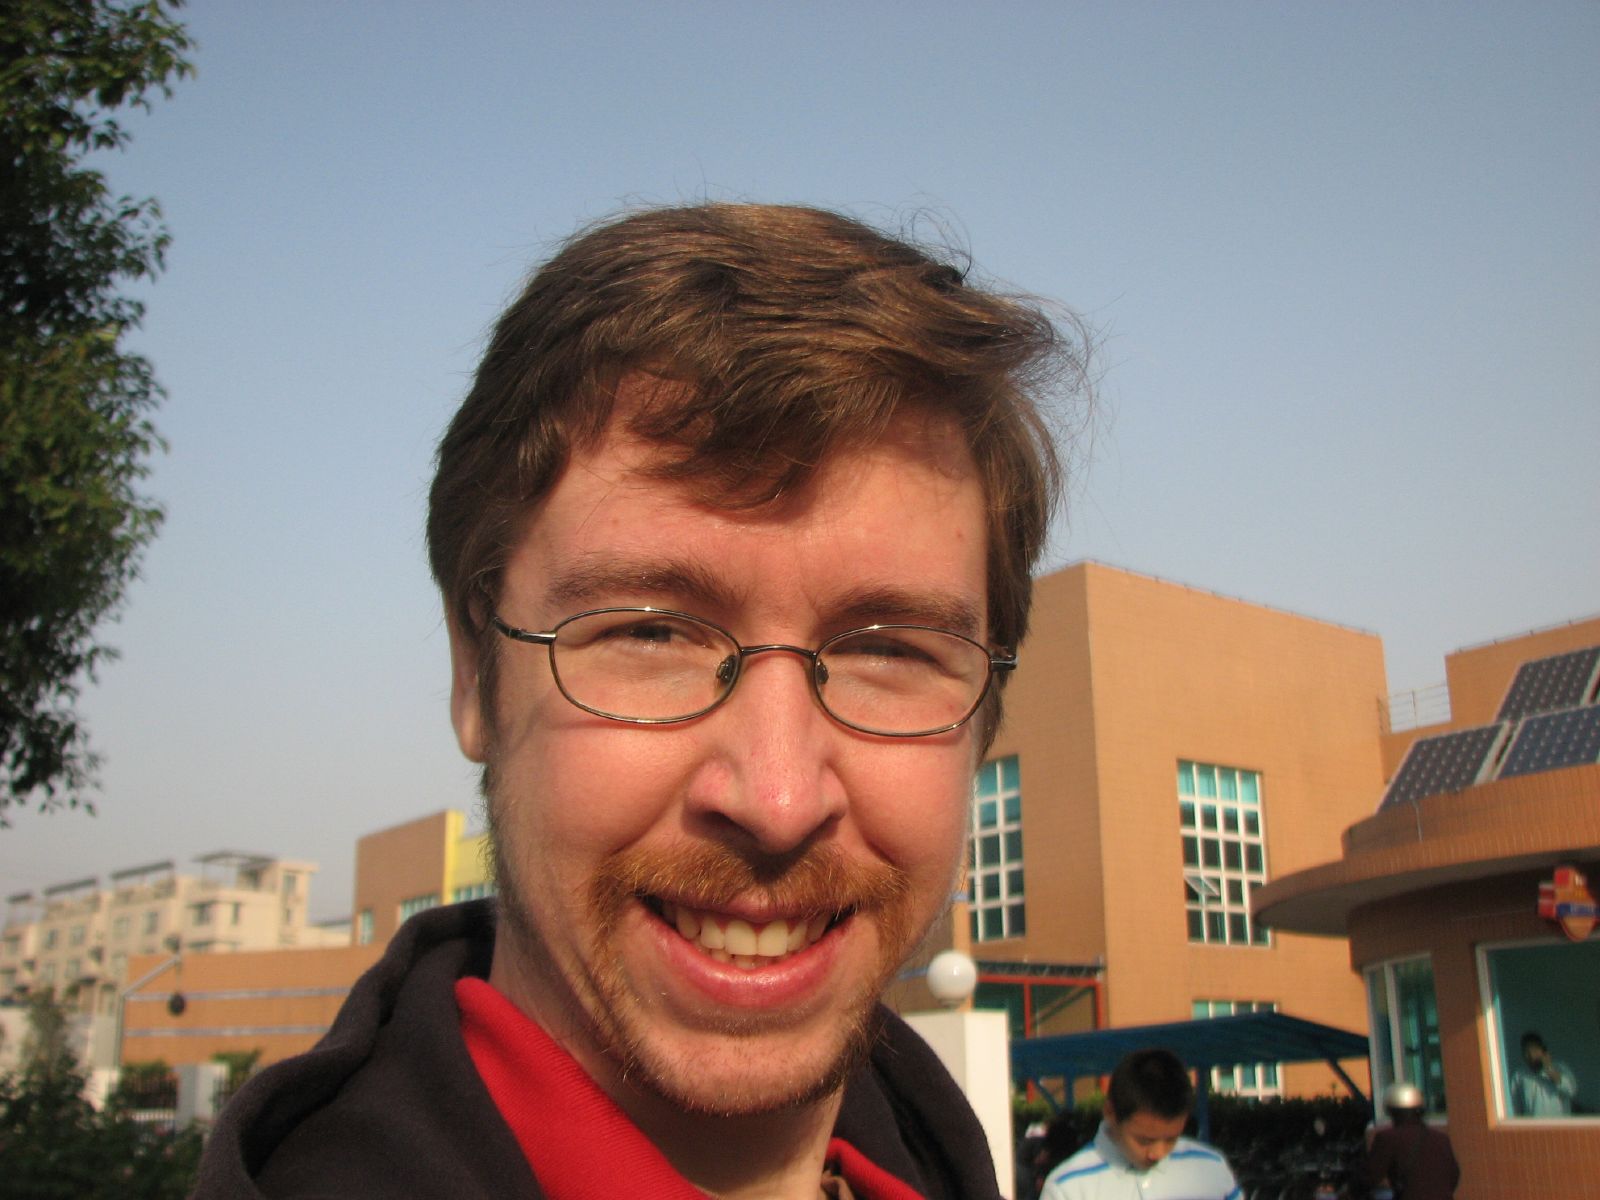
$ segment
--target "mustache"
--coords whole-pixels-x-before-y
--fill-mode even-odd
[[[696,908],[717,910],[755,897],[776,912],[797,914],[895,909],[910,893],[910,879],[904,871],[888,863],[853,860],[835,846],[814,846],[780,857],[746,855],[723,844],[688,845],[669,853],[632,848],[614,853],[603,863],[592,885],[597,911],[608,916],[618,914],[634,897],[649,896]]]

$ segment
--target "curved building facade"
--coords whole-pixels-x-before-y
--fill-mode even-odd
[[[1422,1087],[1432,1119],[1446,1124],[1463,1167],[1462,1200],[1586,1194],[1600,1177],[1600,932],[1594,920],[1594,894],[1600,890],[1600,622],[1598,618],[1458,652],[1447,661],[1452,720],[1386,738],[1386,790],[1377,812],[1344,831],[1340,858],[1276,878],[1255,893],[1254,913],[1271,928],[1349,938],[1351,964],[1366,985],[1375,1095],[1396,1078]]]

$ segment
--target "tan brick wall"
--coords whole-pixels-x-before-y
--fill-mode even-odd
[[[974,956],[1029,961],[1087,963],[1103,958],[1106,951],[1093,704],[1089,655],[1086,579],[1084,571],[1068,570],[1042,578],[1036,587],[1031,632],[1022,652],[1020,665],[1006,691],[1006,719],[990,757],[1018,755],[1021,780],[1028,933],[1024,938],[976,946]]]
[[[1272,948],[1190,945],[1184,917],[1176,768],[1179,758],[1258,771],[1262,777],[1269,877],[1337,857],[1341,829],[1373,812],[1383,787],[1377,704],[1385,689],[1381,646],[1376,636],[1096,564],[1080,564],[1042,579],[1036,593],[1035,625],[1008,701],[1008,721],[994,752],[1020,755],[1029,935],[1014,942],[980,944],[979,957],[1081,962],[1105,955],[1109,1021],[1117,1026],[1189,1018],[1194,999],[1265,1000],[1293,1014],[1364,1031],[1364,1004],[1342,940],[1276,935]],[[1289,1085],[1296,1091],[1327,1091],[1335,1077],[1321,1065],[1292,1070]]]
[[[261,1050],[263,1065],[309,1049],[328,1027],[353,983],[381,954],[381,946],[370,946],[185,955],[180,967],[169,967],[140,986],[125,1002],[122,1062],[163,1060],[172,1065],[208,1061],[218,1052]],[[142,955],[129,960],[128,977],[136,981],[167,962],[166,955]],[[166,1001],[176,991],[188,1001],[182,1016],[171,1015]]]
[[[453,810],[446,810],[362,837],[357,843],[352,938],[359,938],[360,912],[369,909],[373,912],[373,944],[384,945],[398,928],[399,905],[405,900],[430,893],[438,893],[442,904],[449,902],[448,853],[461,830],[464,815]]]
[[[1467,728],[1493,721],[1519,666],[1526,662],[1600,644],[1600,616],[1457,651],[1446,658],[1446,670],[1451,700],[1452,728]]]

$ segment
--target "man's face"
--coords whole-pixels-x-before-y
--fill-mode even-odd
[[[1526,1065],[1532,1070],[1540,1070],[1544,1063],[1547,1053],[1544,1047],[1536,1042],[1530,1042],[1522,1046],[1522,1054]]]
[[[1106,1108],[1107,1131],[1134,1169],[1140,1171],[1148,1170],[1171,1154],[1187,1122],[1187,1115],[1168,1118],[1140,1109],[1127,1117],[1119,1119],[1108,1104]]]
[[[474,650],[455,636],[453,716],[464,752],[490,765],[490,805],[504,912],[490,980],[569,1049],[613,1096],[654,1094],[679,1110],[726,1113],[765,1112],[827,1096],[859,1048],[879,993],[950,898],[961,860],[978,735],[973,723],[935,737],[894,739],[856,733],[834,722],[815,703],[803,658],[770,652],[746,660],[735,694],[716,711],[679,725],[628,725],[589,714],[562,698],[541,646],[502,644],[491,722],[480,709]],[[531,520],[509,560],[498,613],[510,625],[540,631],[589,608],[650,605],[684,611],[721,624],[744,644],[786,643],[814,648],[832,634],[880,621],[927,623],[986,638],[984,499],[968,453],[949,428],[901,421],[879,448],[833,460],[806,490],[756,512],[708,508],[680,486],[641,476],[654,451],[615,429],[573,461]]]

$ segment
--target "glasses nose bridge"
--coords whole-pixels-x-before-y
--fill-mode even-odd
[[[774,643],[746,646],[735,643],[738,653],[730,660],[725,660],[723,664],[735,667],[733,677],[727,680],[727,689],[723,698],[729,697],[743,675],[744,664],[747,659],[756,655],[777,652],[791,653],[801,657],[808,663],[808,678],[814,693],[820,702],[819,683],[826,678],[819,652],[803,647],[790,644]]]
[[[807,660],[813,673],[820,664],[820,656],[818,651],[790,644],[772,643],[737,647],[741,666],[744,660],[758,654],[774,652],[785,652],[795,654]]]

